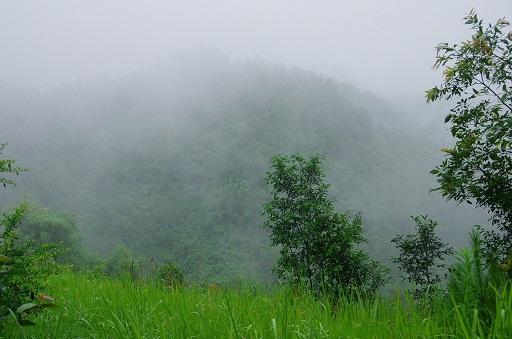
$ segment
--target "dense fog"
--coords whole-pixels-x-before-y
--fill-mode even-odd
[[[3,47],[0,59],[1,82],[25,86],[49,87],[90,78],[118,77],[186,49],[201,47],[215,48],[234,59],[256,58],[317,71],[333,76],[380,94],[390,95],[420,93],[438,79],[438,75],[431,71],[435,45],[442,41],[456,42],[467,37],[462,19],[472,8],[489,21],[511,14],[512,6],[508,0],[478,1],[455,0],[451,1],[434,0],[421,2],[401,0],[381,1],[324,1],[314,4],[309,1],[178,1],[155,1],[147,2],[118,0],[106,1],[74,1],[58,0],[49,2],[31,1],[5,1],[0,4],[0,41]]]
[[[466,244],[468,232],[474,224],[487,225],[488,214],[471,206],[448,203],[436,192],[429,192],[437,184],[429,172],[444,158],[440,149],[453,143],[443,123],[448,104],[425,104],[424,91],[439,82],[440,74],[431,69],[435,55],[434,46],[443,41],[457,42],[468,35],[461,18],[473,7],[488,20],[512,15],[512,2],[506,1],[330,1],[315,3],[308,1],[157,1],[147,2],[125,1],[17,1],[0,3],[0,143],[9,143],[4,154],[30,170],[16,177],[17,185],[0,191],[0,207],[12,207],[22,199],[73,216],[86,250],[105,258],[122,247],[136,256],[178,263],[189,280],[228,281],[244,276],[260,280],[268,279],[277,251],[269,246],[268,235],[262,228],[262,203],[270,198],[264,179],[272,154],[324,153],[330,190],[339,211],[361,212],[370,254],[386,263],[395,252],[390,241],[397,233],[411,230],[410,215],[426,214],[439,221],[441,238],[458,248]]]

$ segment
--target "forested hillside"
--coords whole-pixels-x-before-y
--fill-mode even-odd
[[[486,222],[486,216],[472,209],[447,205],[437,194],[428,192],[435,184],[429,172],[443,156],[439,149],[451,142],[441,134],[432,134],[418,122],[439,117],[415,119],[421,112],[395,112],[385,101],[351,86],[309,71],[256,61],[233,62],[220,53],[200,51],[181,55],[115,80],[107,79],[70,84],[40,92],[17,88],[1,87],[0,109],[3,124],[10,127],[3,130],[2,141],[9,141],[8,154],[30,170],[17,180],[18,186],[4,189],[0,196],[0,206],[12,205],[22,198],[36,201],[53,209],[67,211],[75,215],[87,246],[104,256],[122,244],[138,255],[176,262],[183,268],[187,279],[225,281],[244,276],[260,280],[269,278],[276,251],[270,249],[267,235],[262,229],[261,207],[269,194],[263,177],[273,154],[299,152],[304,154],[321,153],[326,155],[328,178],[339,211],[362,212],[369,250],[377,259],[386,260],[394,253],[390,241],[396,234],[412,227],[408,216],[423,213],[439,220],[441,237],[456,246],[464,245],[467,232],[476,221]]]

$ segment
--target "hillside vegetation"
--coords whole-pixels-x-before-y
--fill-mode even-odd
[[[464,246],[466,233],[473,224],[486,222],[486,217],[471,209],[446,205],[436,193],[429,194],[427,190],[435,185],[428,172],[441,157],[439,149],[450,142],[441,132],[434,133],[392,109],[384,101],[351,86],[304,70],[255,61],[234,62],[215,52],[201,51],[175,57],[117,80],[87,81],[37,93],[18,89],[4,89],[0,102],[4,123],[10,127],[1,137],[9,141],[9,154],[31,170],[18,179],[18,186],[3,191],[0,200],[2,206],[14,205],[21,198],[35,200],[47,207],[73,214],[88,248],[101,255],[109,255],[119,246],[125,246],[136,255],[161,261],[170,260],[183,267],[187,279],[198,281],[228,281],[242,276],[267,281],[276,252],[269,250],[268,236],[262,229],[262,203],[270,196],[263,180],[272,154],[319,153],[326,155],[330,193],[337,198],[337,210],[362,211],[363,225],[369,240],[369,252],[385,261],[393,254],[389,241],[398,233],[409,227],[409,215],[428,214],[440,221],[440,234],[455,246]]]
[[[39,92],[9,88],[1,92],[2,132],[16,147],[0,142],[0,318],[0,337],[11,338],[431,338],[512,338],[512,37],[511,24],[503,18],[486,25],[473,10],[464,18],[473,35],[459,44],[438,44],[434,67],[442,71],[442,81],[424,93],[428,102],[447,102],[444,121],[452,137],[448,138],[432,117],[420,120],[410,113],[397,113],[379,98],[342,83],[308,71],[263,62],[230,60],[216,51],[186,53],[116,80],[86,81]]]

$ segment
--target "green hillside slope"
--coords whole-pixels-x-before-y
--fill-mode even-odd
[[[442,236],[456,245],[460,245],[466,230],[476,222],[485,222],[485,217],[470,209],[446,205],[435,193],[427,192],[435,185],[428,172],[441,157],[439,147],[445,142],[418,127],[407,116],[395,112],[381,100],[372,95],[308,71],[254,61],[234,62],[217,53],[193,53],[174,58],[116,80],[97,80],[67,85],[43,92],[6,88],[0,89],[2,120],[9,128],[0,140],[9,142],[9,155],[31,170],[18,179],[18,186],[3,191],[0,200],[2,207],[23,197],[36,200],[48,206],[75,213],[83,235],[90,249],[106,254],[119,245],[124,245],[139,255],[178,262],[189,280],[231,280],[239,275],[268,280],[275,252],[268,246],[267,236],[261,229],[261,205],[269,197],[263,179],[272,154],[298,152],[308,154],[319,152],[327,157],[328,179],[340,210],[362,211],[369,242],[369,251],[384,261],[393,254],[389,241],[398,233],[410,227],[409,214],[426,213],[440,220]]]

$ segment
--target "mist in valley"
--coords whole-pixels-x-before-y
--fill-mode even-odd
[[[397,253],[390,241],[399,233],[412,231],[411,215],[425,214],[439,221],[440,238],[457,248],[467,245],[469,230],[475,225],[489,225],[487,212],[469,205],[446,202],[438,192],[429,192],[437,184],[430,172],[445,157],[440,149],[454,143],[444,123],[449,104],[425,104],[424,91],[438,83],[442,74],[431,69],[435,54],[434,46],[443,41],[456,42],[467,36],[462,17],[473,8],[488,21],[512,14],[512,3],[505,1],[382,1],[329,1],[317,3],[302,1],[227,1],[153,2],[117,1],[20,1],[0,3],[0,143],[8,143],[4,155],[30,170],[15,177],[16,184],[0,191],[0,206],[6,209],[24,200],[71,216],[75,220],[79,238],[87,252],[104,259],[123,249],[135,257],[161,262],[172,261],[181,267],[187,280],[225,282],[245,277],[259,281],[273,280],[271,269],[277,254],[262,226],[262,204],[271,197],[264,178],[273,154],[323,154],[326,158],[327,180],[338,211],[361,212],[369,253],[396,271],[389,259]]]

